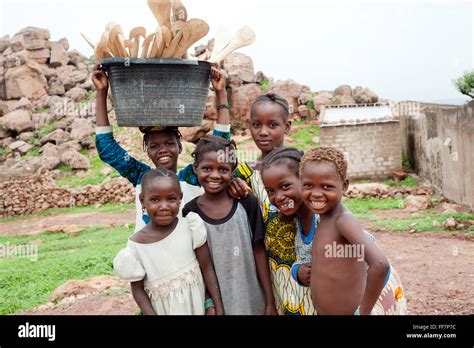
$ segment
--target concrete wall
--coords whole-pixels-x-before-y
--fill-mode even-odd
[[[367,123],[336,125],[321,125],[320,130],[320,140],[321,146],[329,146],[334,147],[344,152],[348,161],[348,175],[349,179],[384,179],[392,176],[392,172],[401,169],[402,165],[401,155],[402,151],[400,123],[397,119],[390,121],[384,121]]]
[[[410,163],[419,175],[431,183],[446,197],[458,203],[465,204],[474,209],[474,101],[464,106],[451,106],[431,104],[416,104],[412,102],[400,103],[400,119],[403,137],[402,145]],[[448,145],[449,137],[451,141],[451,146]]]

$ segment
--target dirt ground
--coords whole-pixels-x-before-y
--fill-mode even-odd
[[[461,235],[456,236],[449,233],[421,233],[411,234],[404,232],[390,232],[372,229],[367,221],[363,225],[374,234],[379,245],[391,261],[393,267],[398,271],[405,289],[410,314],[431,314],[435,315],[474,314],[474,241]],[[68,303],[63,303],[53,307],[47,306],[41,306],[34,310],[22,312],[22,314],[136,314],[137,308],[127,287],[117,292],[93,295]],[[134,210],[124,213],[95,213],[69,214],[4,223],[0,223],[0,234],[18,235],[38,233],[51,223],[55,225],[62,224],[93,225],[109,223],[112,219],[118,224],[130,223],[133,219]]]

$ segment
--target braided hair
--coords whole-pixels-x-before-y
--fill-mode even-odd
[[[251,115],[253,114],[254,110],[255,107],[261,104],[268,103],[276,104],[281,107],[282,111],[282,115],[285,122],[288,120],[289,114],[289,105],[287,100],[279,95],[274,93],[267,93],[262,95],[258,96],[252,104],[251,109]]]
[[[172,171],[165,168],[159,167],[155,168],[157,169],[152,169],[148,171],[143,175],[141,187],[142,187],[142,194],[144,194],[152,181],[157,178],[169,178],[176,182],[180,194],[182,193],[178,178],[176,174]]]
[[[181,146],[182,135],[178,129],[177,127],[166,127],[160,130],[147,130],[144,132],[143,139],[143,149],[146,153],[148,145],[148,142],[150,138],[153,134],[161,134],[170,135],[175,137],[179,146]]]
[[[347,162],[342,152],[332,147],[319,147],[308,151],[303,157],[301,161],[300,174],[308,163],[316,161],[320,162],[323,161],[333,163],[335,167],[337,172],[343,181],[346,179],[347,171]]]
[[[191,156],[194,158],[195,165],[197,165],[205,154],[211,152],[217,152],[224,156],[224,161],[232,164],[232,171],[236,168],[238,163],[236,151],[236,145],[234,141],[225,139],[221,137],[210,136],[205,138],[201,138]]]
[[[273,150],[263,159],[261,171],[262,172],[270,167],[274,165],[283,164],[287,165],[290,170],[296,174],[296,176],[299,176],[299,168],[301,160],[303,156],[303,152],[295,148],[291,147],[280,147]]]

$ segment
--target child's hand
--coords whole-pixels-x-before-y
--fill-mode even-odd
[[[213,88],[215,91],[217,93],[225,90],[226,80],[224,71],[218,69],[218,65],[216,64],[211,67],[210,76],[211,74],[211,81]]]
[[[104,71],[100,69],[100,65],[95,65],[94,70],[92,77],[92,81],[95,87],[98,92],[107,92],[109,84],[108,77]]]
[[[309,286],[310,284],[311,268],[311,264],[309,263],[305,263],[301,265],[297,273],[299,281],[306,286]]]
[[[246,197],[251,191],[251,189],[244,180],[243,180],[239,178],[234,178],[236,179],[233,179],[228,188],[228,192],[230,196],[236,199],[238,199],[242,197]]]
[[[216,315],[216,310],[214,306],[210,307],[205,310],[205,315]]]
[[[278,312],[275,306],[275,304],[271,304],[273,305],[267,305],[265,311],[265,315],[278,315]]]

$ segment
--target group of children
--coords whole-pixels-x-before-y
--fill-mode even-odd
[[[131,283],[132,294],[143,314],[271,315],[278,314],[406,314],[406,304],[402,286],[397,274],[371,237],[340,201],[348,184],[346,173],[347,164],[341,152],[332,148],[318,147],[303,154],[296,149],[284,147],[284,137],[290,130],[288,102],[283,98],[271,93],[258,97],[251,107],[250,126],[251,135],[262,155],[253,163],[237,163],[236,146],[231,139],[224,76],[215,66],[211,70],[211,80],[218,102],[218,119],[212,136],[200,140],[193,153],[194,162],[177,173],[177,159],[182,150],[180,133],[176,127],[149,127],[144,129],[143,145],[156,170],[133,158],[114,140],[106,109],[108,82],[106,74],[97,67],[93,75],[93,82],[97,90],[97,127],[96,146],[101,159],[115,168],[135,186],[137,213],[135,232],[114,260],[114,269],[117,274]],[[351,245],[363,253],[349,253]],[[340,246],[346,253],[335,252]]]

